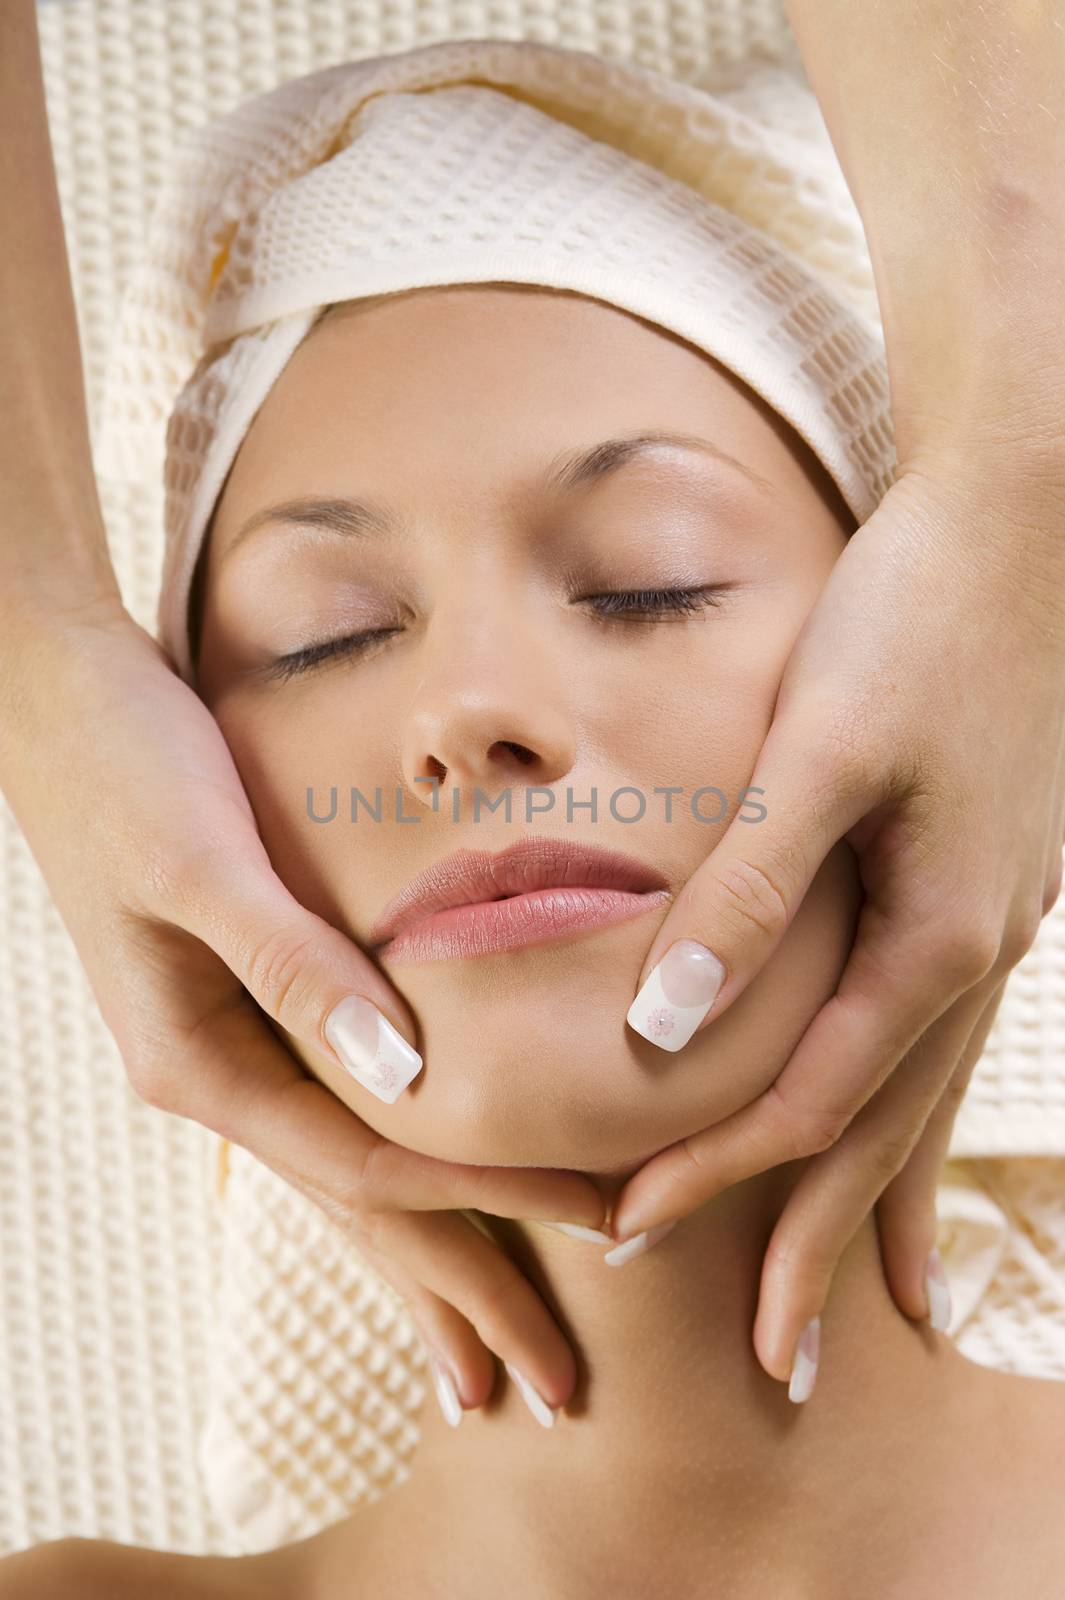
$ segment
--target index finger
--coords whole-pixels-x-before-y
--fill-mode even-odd
[[[888,916],[873,902],[867,902],[860,915],[855,943],[834,995],[818,1010],[780,1074],[758,1098],[729,1117],[663,1150],[631,1177],[617,1197],[612,1230],[619,1239],[690,1212],[733,1184],[782,1163],[819,1154],[831,1146],[917,1040],[960,996],[985,975],[991,963],[967,930],[959,932],[948,912],[931,929],[915,905]]]
[[[771,727],[746,795],[761,794],[765,801],[744,801],[717,845],[681,890],[651,945],[626,1022],[645,1039],[667,1051],[679,1051],[699,1029],[722,1014],[757,975],[780,942],[829,850],[865,813],[873,801],[866,785],[855,784],[851,766],[841,755],[815,754],[797,739],[794,724],[777,721]],[[745,817],[744,807],[757,804],[765,817]]]

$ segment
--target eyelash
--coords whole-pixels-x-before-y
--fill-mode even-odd
[[[580,597],[579,603],[597,602],[596,619],[604,621],[653,622],[669,616],[692,616],[721,603],[725,591],[732,585],[719,583],[682,588],[667,588],[626,591],[611,591]],[[360,656],[373,642],[400,630],[388,627],[310,645],[278,658],[268,669],[268,677],[285,680],[311,669],[329,658]]]

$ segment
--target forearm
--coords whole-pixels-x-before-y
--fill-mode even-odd
[[[1065,32],[1059,0],[785,0],[788,16],[869,242],[887,343],[897,447],[903,465],[941,449],[1002,443],[1034,459],[1063,452],[1065,401]]]
[[[51,607],[68,611],[119,599],[93,473],[78,330],[51,147],[33,0],[4,0],[0,7],[0,314],[0,603],[5,621]]]

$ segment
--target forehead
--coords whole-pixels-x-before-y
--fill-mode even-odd
[[[557,453],[611,437],[658,429],[700,434],[764,475],[789,454],[788,428],[745,384],[711,357],[654,324],[583,294],[493,283],[411,291],[329,306],[283,370],[247,433],[224,489],[217,531],[224,538],[237,514],[241,520],[270,498],[358,488],[386,496],[485,492],[536,475]]]

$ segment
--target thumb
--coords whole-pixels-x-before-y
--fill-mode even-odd
[[[874,798],[868,789],[858,792],[850,763],[827,759],[778,720],[771,727],[744,798],[716,847],[680,891],[654,940],[640,975],[640,986],[625,1019],[638,1034],[666,1051],[679,1051],[710,1018],[724,1012],[762,968],[782,938],[829,849],[868,811]]]
[[[393,1103],[420,1071],[424,1061],[413,1043],[417,1033],[411,1014],[384,975],[354,941],[299,903],[275,872],[258,838],[250,849],[229,853],[207,852],[184,877],[181,886],[168,885],[168,903],[155,911],[201,940],[221,958],[266,1015],[309,1051],[337,1060],[352,1077],[386,1103]]]

